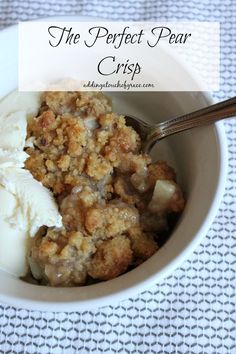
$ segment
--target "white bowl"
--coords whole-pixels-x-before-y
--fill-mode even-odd
[[[122,300],[142,291],[161,281],[164,277],[168,275],[190,255],[206,234],[216,214],[223,194],[226,175],[227,155],[226,141],[222,123],[192,130],[169,138],[165,141],[159,143],[154,153],[155,158],[165,159],[177,169],[178,179],[183,188],[187,202],[186,207],[170,238],[160,250],[148,260],[137,268],[113,280],[85,287],[65,288],[52,288],[28,284],[0,271],[0,301],[20,307],[45,311],[75,311],[115,304]],[[114,107],[117,111],[135,115],[154,121],[162,120],[197,109],[212,103],[212,99],[207,93],[177,92],[153,93],[114,93]],[[0,46],[4,51],[0,58],[0,74],[1,80],[0,97],[17,88],[17,27],[10,27],[0,33]],[[185,75],[192,75],[180,65],[180,70],[185,70]]]

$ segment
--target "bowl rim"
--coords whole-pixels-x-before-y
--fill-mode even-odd
[[[227,173],[227,163],[228,159],[227,142],[223,122],[218,122],[211,126],[215,130],[216,142],[218,148],[219,170],[215,194],[210,207],[204,221],[201,225],[191,241],[186,246],[182,252],[181,252],[160,270],[156,273],[146,277],[147,278],[138,283],[130,286],[115,293],[83,300],[69,301],[53,301],[35,300],[27,298],[23,298],[12,295],[8,295],[0,293],[0,301],[4,303],[12,305],[17,308],[23,308],[33,310],[60,312],[64,311],[69,312],[78,311],[82,311],[90,309],[106,307],[113,302],[117,304],[123,300],[128,298],[133,295],[136,295],[158,283],[165,277],[166,277],[185,261],[187,257],[191,254],[200,243],[207,233],[219,208],[224,192]],[[54,20],[58,19],[71,20],[101,20],[108,21],[106,19],[84,16],[52,16],[54,17],[42,18],[36,20]],[[214,101],[209,92],[201,92],[205,99],[211,105]],[[0,31],[1,32],[13,31],[18,25],[12,25]]]

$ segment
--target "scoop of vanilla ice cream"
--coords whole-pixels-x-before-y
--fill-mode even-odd
[[[0,184],[4,186],[7,191],[11,193],[17,198],[18,204],[18,208],[16,208],[14,214],[8,220],[11,225],[22,230],[28,229],[31,237],[33,237],[40,227],[44,225],[50,227],[54,226],[57,227],[62,227],[62,219],[57,207],[57,205],[53,197],[52,193],[39,182],[35,180],[28,170],[12,168],[7,168],[3,169],[0,169]]]
[[[36,114],[38,110],[40,102],[40,93],[20,93],[15,91],[0,101],[0,268],[16,276],[22,276],[26,274],[27,270],[27,254],[30,242],[30,236],[34,236],[40,227],[44,225],[49,227],[53,226],[58,227],[62,227],[62,220],[51,192],[47,189],[39,182],[35,180],[29,171],[22,168],[28,156],[23,150],[26,144],[25,140],[27,133],[27,119]],[[33,144],[33,141],[28,141],[27,143]]]
[[[8,220],[15,212],[18,206],[18,202],[15,196],[11,193],[7,191],[4,187],[0,185],[0,248],[0,268],[9,273],[16,276],[24,276],[27,272],[28,267],[27,264],[27,245],[29,241],[29,236],[27,230],[21,229],[21,230],[11,225]]]
[[[0,104],[0,119],[2,118],[1,117],[5,117],[12,113],[20,111],[25,111],[28,118],[29,117],[34,116],[37,112],[40,105],[40,101],[41,93],[39,92],[22,92],[14,91],[8,95],[2,99],[1,98]]]

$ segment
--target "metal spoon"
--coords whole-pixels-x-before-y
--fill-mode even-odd
[[[132,126],[137,132],[140,136],[142,140],[142,151],[148,154],[156,142],[171,135],[175,134],[182,131],[201,126],[213,123],[219,120],[236,116],[236,97],[232,98],[185,115],[180,116],[154,125],[143,121],[141,119],[131,116],[125,116],[126,121],[127,125]]]

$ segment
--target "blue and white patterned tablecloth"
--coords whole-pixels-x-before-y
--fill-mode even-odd
[[[44,313],[22,310],[0,304],[0,353],[35,353],[44,354],[53,353],[57,354],[92,353],[181,353],[208,353],[236,354],[236,194],[236,121],[230,119],[225,125],[228,139],[229,159],[228,179],[224,198],[217,216],[205,239],[192,256],[178,269],[160,284],[140,295],[126,301],[118,306],[80,313]],[[46,1],[0,0],[0,29],[21,20],[57,15],[85,15],[109,18],[116,20],[184,20],[219,21],[221,25],[221,91],[214,94],[218,100],[236,95],[236,0],[230,0],[128,0],[124,1],[94,0],[50,0]]]

